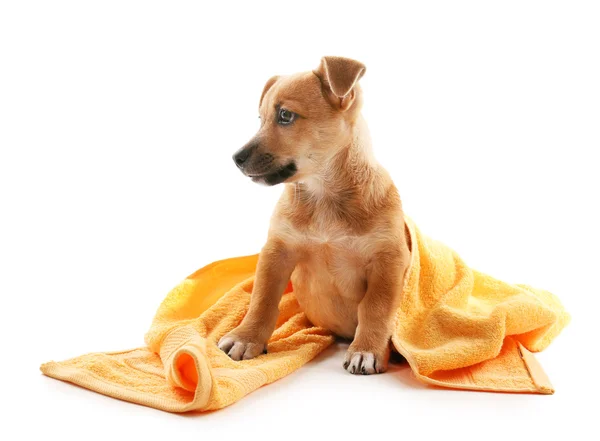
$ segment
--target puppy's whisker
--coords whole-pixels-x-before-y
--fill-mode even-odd
[[[295,185],[294,194],[294,208],[297,208],[299,205],[299,184],[297,184]]]

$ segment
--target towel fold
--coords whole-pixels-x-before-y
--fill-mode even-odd
[[[247,394],[296,370],[332,344],[335,338],[329,330],[311,325],[294,298],[293,287],[289,282],[279,306],[280,313],[275,331],[268,344],[268,353],[251,360],[233,361],[215,346],[219,338],[239,324],[248,309],[258,255],[228,259],[208,265],[188,277],[170,292],[160,306],[145,339],[147,347],[120,352],[92,353],[61,362],[49,362],[40,367],[45,375],[72,383],[112,397],[172,412],[203,411],[219,409],[237,401]],[[551,394],[555,391],[532,353],[543,350],[568,323],[569,317],[556,297],[551,293],[524,285],[507,284],[470,268],[448,247],[423,235],[411,220],[406,221],[412,245],[411,259],[391,341],[395,349],[407,359],[417,379],[431,385],[473,390]]]

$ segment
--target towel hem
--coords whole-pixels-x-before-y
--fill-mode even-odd
[[[533,383],[538,389],[539,393],[549,395],[554,394],[555,391],[547,375],[540,364],[531,352],[524,347],[520,342],[517,342],[520,355]]]
[[[74,384],[109,397],[116,398],[120,400],[146,406],[165,411],[179,413],[185,412],[192,410],[186,406],[181,406],[181,403],[162,398],[144,395],[140,395],[139,391],[128,388],[122,385],[114,385],[92,374],[81,369],[65,366],[53,361],[41,365],[40,370],[46,376]],[[146,348],[136,348],[139,349],[148,349]],[[118,351],[122,353],[125,351]]]

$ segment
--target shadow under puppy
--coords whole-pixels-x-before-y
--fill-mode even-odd
[[[273,213],[267,241],[260,254],[249,310],[240,325],[222,338],[217,345],[234,360],[250,359],[266,351],[267,342],[274,330],[279,312],[278,304],[290,278],[298,301],[310,321],[352,341],[345,358],[344,366],[350,373],[371,374],[385,371],[390,355],[390,339],[411,251],[399,194],[387,172],[373,157],[367,126],[361,114],[362,92],[358,82],[365,72],[365,65],[354,60],[340,57],[323,57],[317,70],[286,76],[274,76],[266,82],[259,104],[261,126],[258,133],[232,157],[240,170],[254,181],[270,185],[285,183],[286,187]]]

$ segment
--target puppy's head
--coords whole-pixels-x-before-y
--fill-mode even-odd
[[[358,116],[362,102],[361,91],[357,83],[365,71],[365,66],[357,61],[340,57],[323,57],[318,68],[313,71],[286,76],[275,76],[268,80],[263,90],[259,105],[261,126],[257,134],[243,147],[233,155],[234,162],[243,173],[254,181],[272,185],[284,182],[302,181],[322,171],[326,163],[342,148],[348,145],[352,139],[351,128]]]

